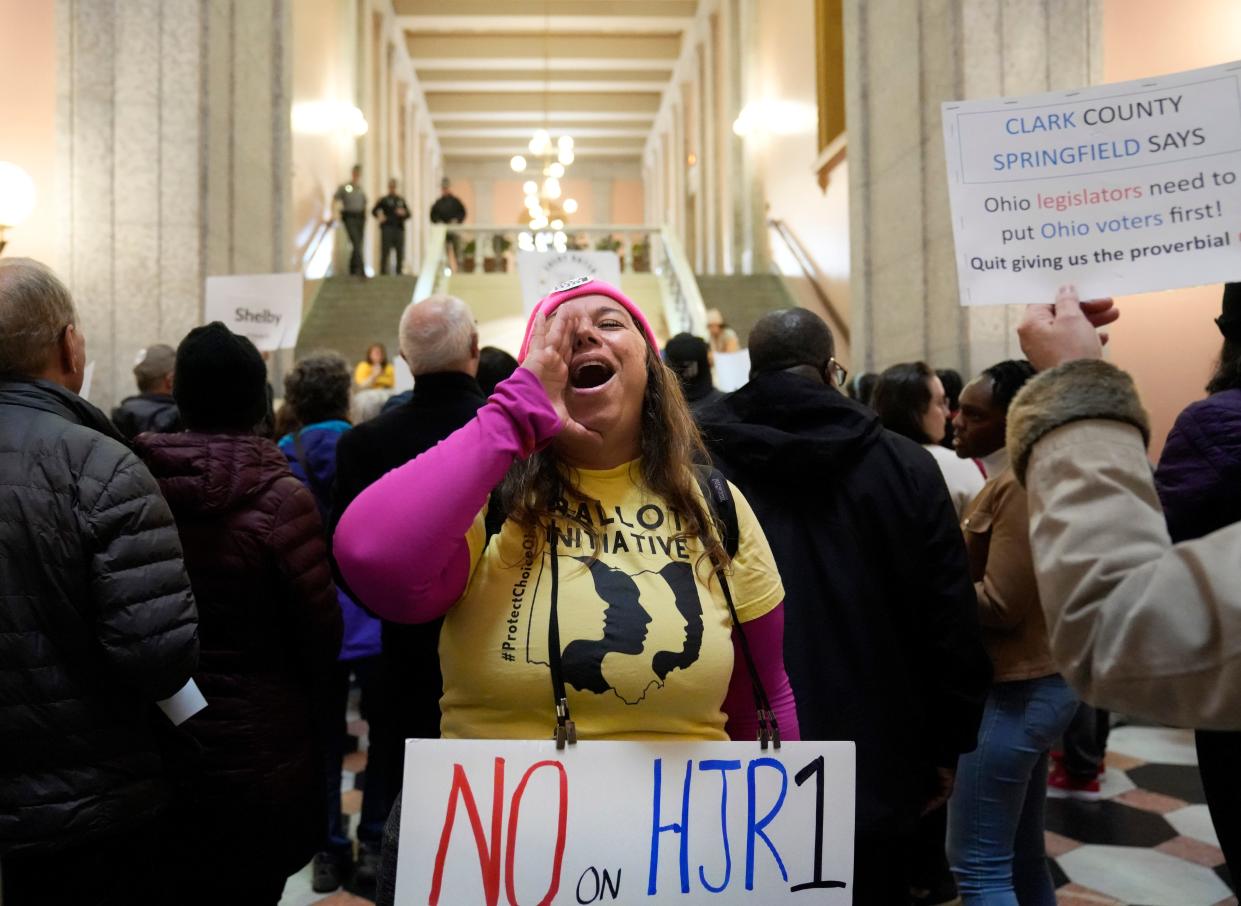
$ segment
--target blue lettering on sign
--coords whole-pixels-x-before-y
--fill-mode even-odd
[[[783,880],[787,882],[788,876],[778,851],[764,830],[776,816],[784,803],[788,787],[788,777],[784,766],[778,761],[772,758],[757,758],[749,763],[747,774],[748,797],[747,824],[746,890],[753,890],[753,884],[756,837],[761,837],[774,857],[778,866]],[[769,767],[779,771],[781,778],[781,789],[776,803],[761,820],[756,821],[756,787],[755,778],[758,767]]]
[[[662,757],[654,760],[653,809],[650,868],[648,882],[648,896],[656,894],[660,834],[667,832],[678,834],[680,838],[679,862],[680,868],[681,893],[689,893],[688,849],[689,809],[691,781],[693,762],[687,760],[682,801],[682,821],[660,826],[660,806],[662,783]]]
[[[727,771],[740,770],[741,764],[739,760],[712,760],[699,761],[699,769],[703,771],[717,770],[721,771],[721,825],[725,865],[723,882],[717,886],[713,885],[707,880],[704,866],[699,865],[699,877],[703,886],[712,893],[718,893],[726,889],[731,878],[731,857],[727,821],[728,781]]]
[[[788,874],[778,849],[765,831],[782,810],[788,791],[788,774],[782,763],[775,758],[761,757],[750,761],[747,768],[747,807],[745,888],[753,891],[757,845],[760,838],[775,860],[783,881],[788,882]],[[680,821],[662,823],[661,812],[663,777],[662,757],[653,760],[653,786],[651,844],[647,896],[657,895],[661,836],[666,833],[679,836],[679,877],[681,894],[689,894],[691,882],[688,860],[689,842],[690,793],[694,766],[692,759],[686,762],[684,784],[682,789]],[[716,886],[707,880],[705,866],[699,865],[698,878],[703,888],[712,893],[722,893],[730,884],[732,863],[727,818],[728,772],[741,770],[740,760],[712,760],[698,761],[698,771],[719,771],[721,778],[721,827],[724,862],[724,874],[722,882]],[[757,777],[760,769],[779,771],[781,784],[778,796],[760,818],[757,797]]]

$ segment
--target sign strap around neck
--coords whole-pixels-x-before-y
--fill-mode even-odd
[[[549,525],[550,536],[551,586],[548,637],[548,649],[556,719],[554,734],[557,749],[562,750],[567,745],[577,744],[577,737],[575,724],[570,715],[563,672],[561,646],[558,621],[559,570],[558,565],[558,527],[553,519]]]

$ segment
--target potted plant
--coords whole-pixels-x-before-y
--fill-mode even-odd
[[[633,244],[632,248],[633,268],[634,272],[650,272],[650,245],[648,240],[641,240]]]
[[[462,251],[461,270],[468,273],[475,271],[476,240],[470,240],[464,247]]]
[[[506,272],[508,261],[505,256],[512,244],[508,238],[500,234],[495,234],[492,238],[492,245],[493,255],[484,259],[484,272]]]

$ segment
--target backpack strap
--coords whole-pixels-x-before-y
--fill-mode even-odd
[[[781,747],[778,723],[753,659],[743,627],[736,610],[729,583],[723,571],[723,564],[713,557],[713,562],[717,568],[716,575],[719,581],[751,682],[758,718],[758,739],[763,750],[771,742],[777,750]],[[708,465],[695,465],[695,474],[710,514],[719,529],[722,525],[723,535],[721,541],[729,557],[734,559],[739,548],[739,525],[735,501],[727,481],[720,471]]]
[[[723,529],[723,537],[720,539],[730,559],[736,557],[739,547],[739,524],[735,501],[727,481],[719,470],[707,465],[696,465],[695,470],[699,485],[711,515]]]

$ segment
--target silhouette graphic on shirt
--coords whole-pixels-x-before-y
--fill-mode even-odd
[[[669,562],[658,571],[644,570],[634,574],[625,573],[600,561],[582,557],[573,557],[589,569],[596,592],[605,605],[602,637],[597,639],[577,639],[566,644],[561,655],[565,681],[575,689],[600,694],[614,693],[629,705],[636,705],[644,699],[651,686],[662,686],[671,670],[689,668],[700,657],[703,637],[703,612],[691,565],[683,562]],[[684,622],[684,637],[680,650],[658,650],[651,655],[649,668],[655,677],[638,692],[618,689],[605,673],[603,660],[610,654],[637,656],[644,652],[652,616],[641,600],[642,590],[634,577],[657,574],[662,581],[660,591],[670,591],[677,611]],[[563,598],[559,608],[564,612]]]

